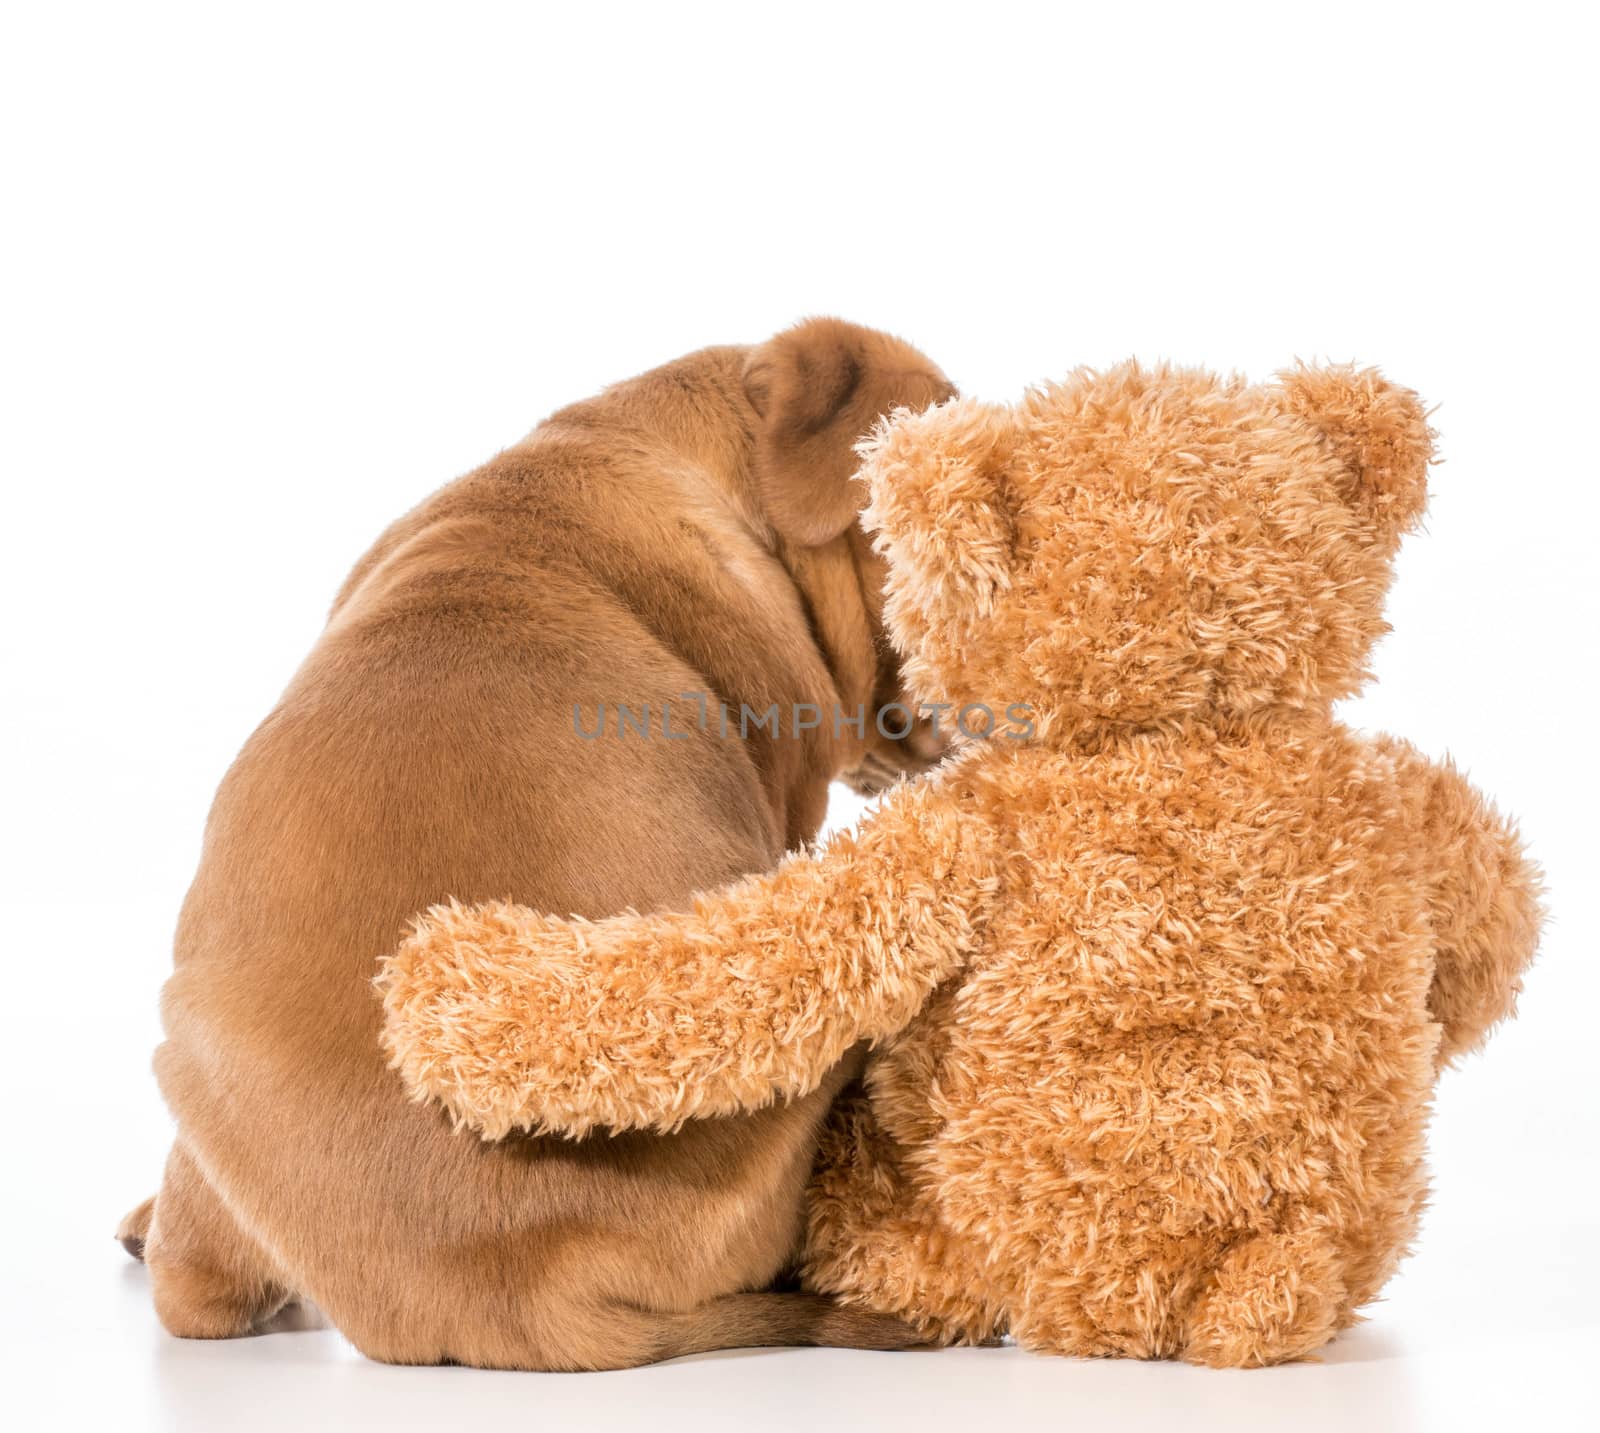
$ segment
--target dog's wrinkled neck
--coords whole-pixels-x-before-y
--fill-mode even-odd
[[[791,548],[780,542],[778,552],[802,604],[813,641],[831,677],[841,706],[851,712],[864,703],[870,718],[879,681],[878,652],[871,616],[863,590],[858,554],[849,533],[819,547]]]
[[[608,392],[620,399],[624,417],[637,408],[643,416],[638,427],[681,462],[676,469],[694,519],[729,574],[771,600],[771,584],[763,584],[761,570],[770,561],[782,567],[819,657],[833,681],[837,702],[851,712],[862,703],[870,710],[879,681],[878,647],[871,610],[862,589],[861,558],[868,549],[865,538],[853,531],[818,547],[795,547],[778,536],[761,503],[754,465],[758,416],[745,392],[742,373],[749,351],[741,346],[707,349]],[[676,401],[635,404],[627,388],[648,382],[653,400],[663,385],[670,386]]]
[[[607,389],[595,398],[557,412],[530,436],[532,441],[602,427],[614,435],[626,435],[658,471],[671,478],[681,497],[678,519],[690,525],[721,569],[760,603],[767,614],[811,646],[813,661],[789,655],[791,673],[809,672],[795,698],[842,711],[847,719],[860,709],[870,730],[883,683],[881,621],[875,618],[882,601],[866,590],[871,546],[857,528],[816,547],[796,546],[780,537],[762,503],[755,465],[759,416],[745,392],[743,373],[749,350],[740,346],[707,349]],[[838,766],[853,765],[860,756],[848,730],[836,741],[830,728],[807,739],[839,747]]]

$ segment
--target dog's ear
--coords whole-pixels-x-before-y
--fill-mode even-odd
[[[941,373],[907,345],[874,331],[831,318],[805,320],[750,352],[743,371],[744,392],[757,418],[755,473],[766,516],[782,539],[797,546],[818,546],[840,536],[856,520],[867,498],[865,486],[853,480],[858,463],[854,449],[880,416],[899,406],[920,407],[939,401],[953,391]]]

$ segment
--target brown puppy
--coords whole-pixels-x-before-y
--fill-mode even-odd
[[[389,1361],[545,1369],[615,1368],[700,1350],[771,1342],[893,1346],[912,1341],[904,1325],[806,1296],[767,1292],[792,1252],[818,1124],[847,1069],[808,1099],[750,1117],[699,1123],[677,1135],[481,1143],[434,1108],[410,1103],[380,1052],[373,974],[412,914],[439,900],[500,898],[592,916],[664,906],[767,866],[818,829],[832,776],[909,764],[875,736],[874,710],[899,692],[880,621],[880,569],[858,527],[853,444],[890,408],[938,403],[954,391],[936,367],[903,342],[837,321],[818,319],[755,348],[709,348],[556,413],[520,444],[440,492],[391,527],[345,582],[321,641],[223,781],[208,824],[200,868],[182,913],[155,1069],[179,1127],[159,1195],[126,1218],[119,1235],[148,1261],[158,1314],[175,1335],[238,1336],[295,1296],[309,1297],[367,1355]],[[782,728],[738,736],[742,706],[763,715],[776,703]],[[831,716],[866,705],[864,732]],[[618,736],[619,703],[635,720]]]

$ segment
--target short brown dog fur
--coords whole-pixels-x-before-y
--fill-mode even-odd
[[[662,1137],[643,1133],[582,1146],[536,1138],[492,1146],[454,1133],[445,1114],[410,1101],[379,1047],[374,973],[414,910],[445,898],[513,897],[541,909],[597,915],[669,904],[773,863],[817,831],[831,777],[854,770],[868,783],[930,756],[925,746],[881,742],[870,713],[900,693],[896,663],[881,635],[882,563],[860,531],[853,445],[890,409],[936,404],[953,392],[940,370],[902,341],[834,320],[812,320],[754,348],[708,348],[554,414],[522,442],[396,521],[350,575],[314,651],[223,781],[208,824],[200,868],[182,913],[155,1067],[178,1129],[159,1195],[129,1215],[118,1234],[147,1261],[159,1317],[177,1335],[218,1338],[245,1333],[292,1297],[310,1297],[362,1351],[381,1360],[545,1369],[609,1368],[730,1345],[802,1342],[899,1347],[913,1337],[900,1321],[769,1288],[794,1254],[820,1122],[853,1068],[842,1062],[807,1100]],[[728,740],[676,702],[677,740],[659,731],[662,703],[688,693],[752,710],[867,706],[868,720]],[[583,736],[618,703],[656,711],[654,739]]]
[[[1399,541],[1423,511],[1432,440],[1417,396],[1365,370],[1296,368],[1266,386],[1132,364],[1036,390],[1015,407],[964,400],[888,422],[865,453],[873,525],[890,563],[888,622],[921,700],[1032,708],[1033,738],[975,740],[934,776],[892,794],[859,833],[676,913],[575,924],[508,907],[434,909],[387,966],[387,1042],[409,1083],[491,1137],[509,1129],[692,1128],[697,1118],[804,1096],[856,1041],[879,1040],[862,1090],[834,1107],[810,1196],[805,1285],[913,1321],[936,1341],[978,1341],[1006,1332],[1035,1350],[1256,1366],[1306,1355],[1356,1318],[1405,1253],[1426,1193],[1423,1133],[1437,1069],[1510,1013],[1540,928],[1539,879],[1510,826],[1451,767],[1342,727],[1330,708],[1363,681]]]

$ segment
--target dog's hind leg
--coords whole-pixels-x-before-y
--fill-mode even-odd
[[[173,1144],[159,1194],[128,1216],[118,1234],[128,1248],[134,1240],[149,1269],[155,1308],[164,1326],[177,1337],[222,1338],[241,1336],[278,1311],[292,1294],[277,1278],[266,1256],[240,1227],[181,1144]]]

